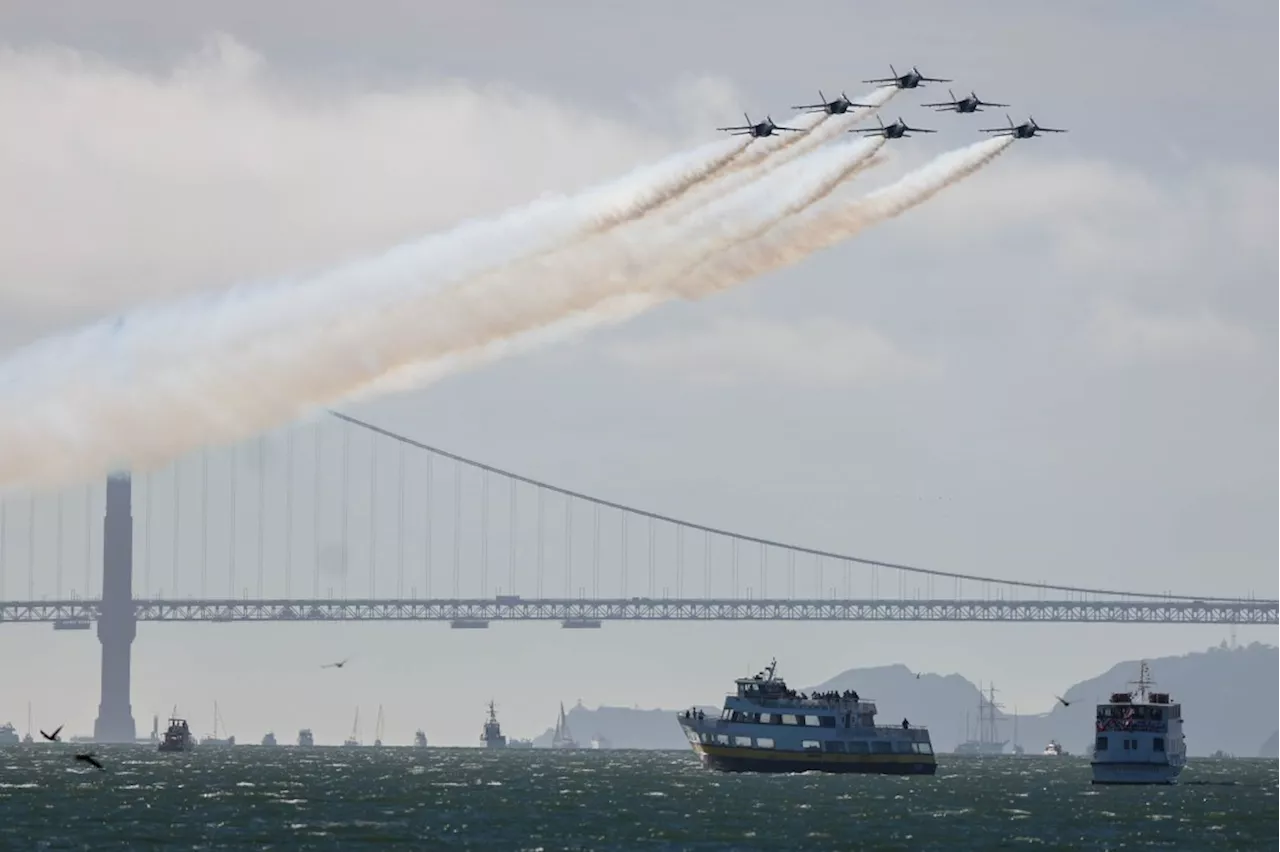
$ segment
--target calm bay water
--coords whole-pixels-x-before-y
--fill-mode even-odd
[[[487,752],[476,749],[313,749],[242,747],[166,756],[142,747],[101,747],[95,752],[107,765],[103,772],[75,765],[69,746],[0,746],[0,850],[73,849],[247,849],[744,850],[1119,849],[1248,850],[1277,848],[1277,761],[1195,760],[1174,787],[1111,788],[1090,786],[1088,762],[1079,758],[941,758],[937,777],[723,775],[704,770],[685,752]]]

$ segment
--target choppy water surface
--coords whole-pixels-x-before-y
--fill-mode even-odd
[[[690,753],[676,752],[487,752],[476,749],[313,749],[242,747],[165,756],[145,748],[103,747],[96,752],[108,765],[104,773],[80,767],[71,759],[75,746],[0,747],[0,849],[275,849],[304,850],[419,849],[573,850],[587,849],[741,850],[956,849],[1275,849],[1277,845],[1277,763],[1273,761],[1193,761],[1176,787],[1093,788],[1085,760],[1032,758],[970,759],[942,757],[934,778],[821,775],[724,775],[703,770]]]

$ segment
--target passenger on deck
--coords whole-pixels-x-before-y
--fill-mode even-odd
[[[902,722],[902,728],[905,730],[909,729],[910,725],[909,726],[909,722],[905,717]]]

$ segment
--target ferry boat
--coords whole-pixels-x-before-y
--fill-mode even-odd
[[[277,740],[273,732],[269,732],[263,737],[261,745],[266,746],[277,746]]]
[[[1185,765],[1186,753],[1182,728],[1181,705],[1172,702],[1169,693],[1154,692],[1147,663],[1142,661],[1138,681],[1131,683],[1137,688],[1130,692],[1113,693],[1108,702],[1096,706],[1096,735],[1091,766],[1094,784],[1173,784]]]
[[[501,749],[507,747],[507,738],[502,734],[500,725],[496,717],[495,703],[491,700],[488,705],[488,715],[482,730],[481,740],[485,748],[494,748]]]
[[[311,729],[300,729],[297,739],[297,745],[300,747],[314,747],[314,738]]]
[[[806,694],[794,692],[776,672],[776,659],[764,671],[752,677],[735,680],[737,693],[727,696],[719,718],[707,718],[702,710],[690,709],[678,714],[678,721],[704,766],[721,771],[749,771],[779,773],[813,771],[886,774],[936,774],[936,762],[928,730],[903,720],[901,726],[877,726],[874,720],[877,710],[875,703],[863,699],[853,691]]]
[[[1045,756],[1068,756],[1068,754],[1064,748],[1055,740],[1051,740],[1044,748],[1042,755]]]
[[[181,752],[194,750],[197,741],[191,734],[190,729],[186,720],[173,717],[169,717],[168,726],[163,738],[158,745],[158,752]]]
[[[414,747],[419,748],[426,748],[428,745],[427,739],[425,734],[420,728],[415,732],[414,739]]]
[[[20,738],[15,727],[10,723],[6,723],[0,726],[0,745],[15,744],[20,743]]]

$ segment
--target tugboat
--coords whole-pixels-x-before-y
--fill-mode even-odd
[[[492,748],[501,749],[507,747],[507,738],[502,734],[500,725],[496,717],[495,703],[491,700],[488,705],[488,715],[483,727],[482,734],[480,739],[485,748]]]
[[[1048,745],[1046,745],[1042,753],[1043,756],[1051,756],[1055,757],[1062,756],[1068,756],[1068,754],[1064,748],[1055,740],[1051,740]]]
[[[168,721],[168,727],[158,747],[159,752],[180,752],[191,751],[196,747],[196,742],[190,731],[187,721],[171,716]]]
[[[428,744],[425,733],[420,728],[415,732],[414,741],[414,748],[426,748]]]
[[[776,659],[761,674],[736,680],[736,693],[726,697],[720,718],[707,718],[701,710],[691,709],[678,713],[678,722],[705,767],[718,770],[780,773],[812,771],[887,774],[936,774],[936,762],[928,730],[903,720],[902,726],[876,726],[876,703],[864,700],[854,691],[805,694],[792,691],[776,673]]]
[[[1186,757],[1180,704],[1172,703],[1170,694],[1149,691],[1155,684],[1151,679],[1147,663],[1143,660],[1135,691],[1112,693],[1109,702],[1097,705],[1096,734],[1091,765],[1094,784],[1173,784],[1185,765]]]
[[[261,745],[273,747],[278,744],[273,732],[269,732],[263,737]]]
[[[314,738],[311,729],[300,729],[297,739],[297,745],[300,747],[314,747]]]

